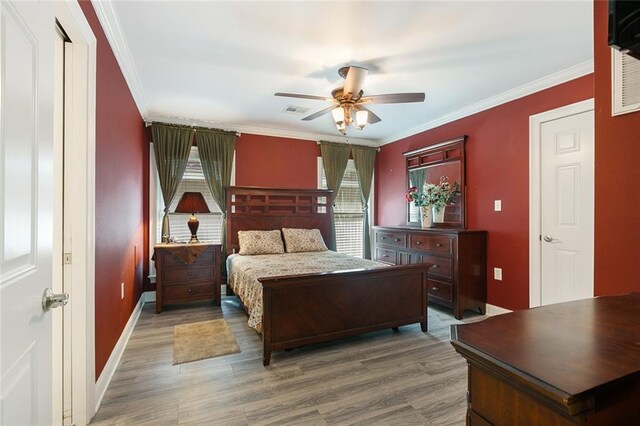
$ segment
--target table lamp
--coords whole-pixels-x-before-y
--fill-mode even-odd
[[[188,243],[195,243],[199,242],[197,238],[197,230],[199,226],[199,222],[195,214],[198,213],[211,213],[201,192],[184,192],[179,201],[175,210],[176,213],[190,213],[191,217],[187,223],[188,226],[191,232],[191,238]]]

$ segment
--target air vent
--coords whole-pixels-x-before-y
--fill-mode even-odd
[[[305,114],[309,109],[309,108],[298,106],[293,105],[289,105],[285,108],[284,112],[294,114]]]
[[[640,110],[640,60],[616,50],[612,50],[613,54],[612,60],[613,64],[612,83],[613,94],[612,99],[612,107],[613,115],[618,115],[632,112]]]

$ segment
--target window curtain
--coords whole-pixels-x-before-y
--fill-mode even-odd
[[[204,176],[208,186],[215,201],[222,213],[222,228],[221,232],[222,244],[222,254],[223,270],[225,270],[226,254],[226,187],[230,185],[236,139],[236,133],[222,131],[203,129],[198,129],[196,136],[196,141]]]
[[[377,148],[358,146],[353,146],[351,151],[358,179],[363,205],[364,224],[363,229],[363,257],[366,259],[371,259],[370,226],[369,221],[369,201],[374,171]]]
[[[423,192],[426,178],[427,172],[426,168],[422,168],[420,169],[414,169],[409,172],[410,181],[410,185],[415,186],[418,192]]]
[[[170,231],[168,215],[169,209],[179,184],[184,174],[188,161],[194,133],[193,129],[177,126],[152,123],[152,138],[154,145],[154,150],[159,179],[164,205],[164,213],[162,223],[162,243],[169,243],[170,235]]]
[[[351,149],[350,145],[321,141],[320,144],[323,166],[327,183],[327,188],[333,191],[330,198],[330,226],[331,240],[328,245],[331,250],[336,250],[336,236],[334,214],[334,203],[346,169]]]

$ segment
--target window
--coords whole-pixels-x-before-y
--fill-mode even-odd
[[[335,200],[334,216],[336,232],[336,248],[338,252],[347,254],[358,257],[363,257],[363,231],[364,221],[363,206],[360,189],[354,162],[350,159],[348,162],[345,174]],[[327,189],[326,179],[321,157],[319,157],[318,165],[319,175],[319,187]]]
[[[169,210],[170,235],[174,241],[183,242],[189,241],[191,235],[187,225],[190,214],[173,213],[181,196],[185,192],[201,192],[205,198],[211,214],[196,214],[200,224],[197,233],[199,241],[211,241],[215,243],[221,243],[222,213],[213,199],[204,177],[198,153],[197,147],[192,147],[187,166],[182,180],[179,185]],[[155,175],[157,191],[157,202],[156,241],[160,242],[161,238],[163,211],[164,204],[156,171]]]

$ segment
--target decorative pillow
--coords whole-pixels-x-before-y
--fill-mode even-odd
[[[238,231],[238,238],[240,248],[238,254],[243,255],[270,254],[280,254],[284,253],[284,248],[280,230],[271,230],[269,231]]]
[[[287,252],[289,253],[298,252],[307,252],[326,251],[328,250],[325,244],[319,229],[306,229],[282,228]]]

